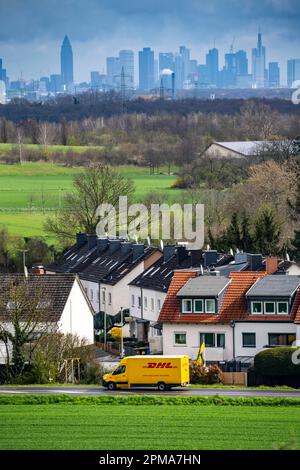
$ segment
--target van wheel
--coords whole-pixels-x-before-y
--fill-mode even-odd
[[[157,387],[159,391],[163,391],[167,390],[167,387],[165,383],[163,382],[159,382],[157,386]]]
[[[116,386],[114,382],[109,382],[107,386],[107,389],[111,391],[115,390],[116,388]]]

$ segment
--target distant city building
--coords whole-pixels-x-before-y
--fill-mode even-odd
[[[206,54],[206,58],[207,76],[209,84],[212,85],[217,86],[218,84],[219,72],[219,53],[218,49],[214,48],[209,50],[208,54]]]
[[[183,74],[183,79],[184,81],[188,79],[190,72],[190,50],[185,46],[180,46],[179,51],[180,54],[182,58]]]
[[[266,50],[262,43],[262,35],[259,31],[258,36],[257,48],[252,49],[252,70],[254,86],[256,88],[261,88],[265,87],[266,81]]]
[[[3,81],[7,86],[7,80],[8,82],[7,78],[6,69],[3,68],[3,62],[1,58],[0,59],[0,81]]]
[[[67,35],[66,35],[63,41],[61,48],[61,75],[62,85],[67,89],[69,85],[73,83],[74,82],[73,71],[73,53],[71,44],[69,39]]]
[[[107,82],[107,84],[111,87],[118,87],[120,83],[120,74],[121,72],[120,61],[119,57],[107,57],[106,62]]]
[[[167,70],[166,69],[174,71],[174,53],[170,52],[160,52],[159,55],[159,74],[161,74],[163,70]]]
[[[125,85],[130,88],[134,88],[134,52],[131,50],[121,50],[119,53],[119,58],[120,70],[124,69],[125,79]]]
[[[198,68],[198,87],[203,87],[205,88],[209,86],[209,75],[208,68],[206,64],[199,64],[197,70]]]
[[[148,47],[147,48],[143,48],[143,50],[139,52],[139,87],[141,90],[148,91],[154,88],[154,51],[150,50],[152,49]]]
[[[0,104],[6,104],[6,86],[4,81],[2,80],[0,80]]]
[[[175,53],[175,67],[174,65],[175,73],[175,88],[176,90],[180,90],[183,89],[184,77],[184,64],[182,55],[177,53],[176,55]]]
[[[300,59],[291,59],[287,61],[287,78],[288,86],[291,87],[292,87],[294,81],[299,80],[300,80]]]
[[[57,93],[62,91],[62,78],[60,74],[51,74],[50,77],[50,83],[49,88],[52,93]]]
[[[279,88],[280,86],[280,70],[278,62],[271,62],[269,63],[268,74],[268,83],[269,87],[274,88]]]

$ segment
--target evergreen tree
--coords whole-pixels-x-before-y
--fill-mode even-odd
[[[278,254],[279,250],[278,246],[280,238],[280,227],[275,214],[274,209],[270,206],[266,205],[261,208],[259,215],[256,220],[254,230],[254,246],[258,252],[264,255],[274,255]]]
[[[254,247],[253,246],[253,238],[251,234],[250,227],[250,221],[248,216],[244,213],[242,218],[241,225],[241,249],[245,252],[252,252]]]
[[[231,222],[227,230],[226,234],[227,244],[229,248],[236,249],[241,249],[242,247],[241,238],[241,234],[238,215],[236,212],[234,212],[231,219]]]
[[[294,238],[292,241],[293,255],[296,261],[300,261],[300,230],[296,230],[295,233]]]

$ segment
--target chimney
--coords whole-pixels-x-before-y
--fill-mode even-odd
[[[145,250],[144,244],[136,243],[134,244],[132,244],[133,262],[134,261],[139,258],[144,254],[144,250]]]
[[[37,275],[43,275],[45,274],[45,270],[43,266],[41,265],[37,266],[33,266],[32,271],[31,269],[32,274]]]
[[[121,255],[123,256],[127,254],[132,250],[132,245],[134,245],[130,242],[121,242]]]
[[[202,250],[198,250],[200,249],[196,250],[192,250],[190,251],[191,263],[191,267],[200,267],[203,261],[203,254]]]
[[[108,239],[106,238],[98,238],[97,241],[97,253],[100,254],[105,251],[108,246]]]
[[[204,268],[207,268],[211,266],[216,266],[217,262],[217,258],[218,254],[216,250],[207,250],[203,252]]]
[[[95,234],[91,235],[87,235],[88,246],[88,250],[91,250],[93,248],[97,245],[97,235],[93,235]]]
[[[84,246],[87,241],[87,235],[84,233],[77,233],[76,236],[76,241],[77,249],[79,249]]]
[[[248,261],[248,257],[247,253],[235,253],[234,257],[235,259],[235,263],[238,264],[243,263],[247,263]]]
[[[110,255],[117,251],[121,246],[121,241],[117,239],[113,240],[109,240],[109,253]]]
[[[179,246],[176,248],[177,260],[177,265],[179,265],[186,259],[187,255],[186,247],[184,246]]]
[[[165,245],[163,251],[164,260],[165,262],[169,260],[171,257],[175,255],[176,249],[175,245]]]
[[[247,263],[248,261],[250,271],[255,271],[259,270],[262,266],[262,255],[260,254],[247,254]]]
[[[278,258],[276,257],[268,256],[265,261],[266,270],[267,274],[271,275],[271,274],[275,273],[278,269]]]

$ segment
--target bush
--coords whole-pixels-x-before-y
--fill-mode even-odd
[[[190,362],[190,382],[193,384],[215,384],[221,382],[221,375],[222,373],[220,369],[217,365],[211,365],[207,367],[200,365],[195,361]]]
[[[105,372],[102,366],[95,362],[90,364],[86,365],[82,373],[81,379],[81,383],[90,384],[101,384],[102,382],[102,376],[103,376]]]
[[[300,375],[300,364],[294,364],[292,360],[292,355],[299,348],[283,347],[279,347],[277,348],[267,349],[257,354],[254,359],[254,368],[255,372],[263,376],[273,377],[282,376],[293,376]]]

